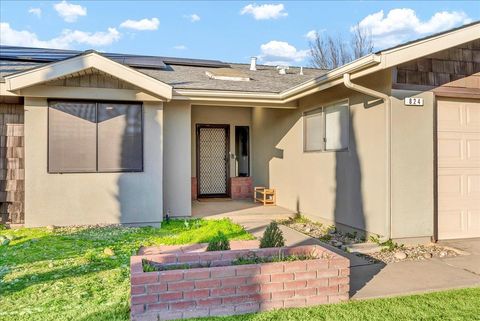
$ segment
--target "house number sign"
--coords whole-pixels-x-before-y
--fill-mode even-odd
[[[424,105],[424,101],[423,98],[410,97],[406,97],[405,99],[404,97],[404,104],[407,106],[422,106]]]

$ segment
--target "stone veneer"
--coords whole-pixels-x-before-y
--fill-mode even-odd
[[[242,314],[281,308],[309,306],[344,301],[349,299],[349,260],[320,246],[314,245],[271,249],[239,250],[232,251],[175,253],[155,255],[131,256],[131,320],[135,321],[166,320],[196,317]],[[299,261],[242,265],[229,265],[235,258],[253,254],[264,257],[281,254],[286,255],[315,254],[316,259]],[[151,272],[143,272],[142,259],[158,264],[170,264],[207,265],[211,267]]]

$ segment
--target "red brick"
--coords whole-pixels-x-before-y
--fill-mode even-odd
[[[187,280],[195,280],[208,279],[210,276],[210,272],[211,271],[202,269],[202,271],[194,271],[196,270],[188,271],[184,272],[184,278]]]
[[[229,260],[231,261],[240,257],[247,256],[247,255],[252,252],[249,250],[237,250],[233,251],[222,251],[222,260]]]
[[[229,288],[224,288],[212,289],[211,292],[211,297],[224,296],[231,295],[235,294],[235,287],[227,287]]]
[[[131,299],[131,303],[134,304],[139,304],[154,303],[158,301],[158,295],[143,295],[141,296],[132,296]]]
[[[233,315],[235,312],[235,307],[233,306],[219,306],[221,307],[211,308],[210,311],[210,316],[220,316]]]
[[[314,279],[318,276],[317,275],[316,271],[308,271],[306,272],[296,272],[294,278],[295,280],[299,280]]]
[[[132,304],[131,307],[131,313],[134,314],[140,314],[144,312],[145,311],[145,307],[144,304]]]
[[[261,264],[261,273],[263,274],[267,274],[280,273],[284,272],[284,263],[264,263],[266,264]]]
[[[312,296],[316,295],[317,291],[316,288],[306,288],[304,289],[299,289],[295,290],[295,295],[298,296]]]
[[[282,282],[287,281],[294,280],[294,274],[292,273],[282,273],[280,274],[272,274],[271,277],[271,282]]]
[[[139,274],[135,274],[131,276],[131,284],[134,285],[138,285],[150,283],[156,283],[158,279],[158,272],[146,272],[148,273]]]
[[[167,284],[163,283],[164,284],[155,284],[147,285],[147,291],[150,295],[151,294],[157,293],[164,292],[167,290]]]
[[[200,281],[195,281],[195,288],[200,289],[205,288],[214,289],[212,288],[217,288],[221,286],[221,280],[204,280]]]
[[[195,283],[192,281],[184,281],[180,282],[168,283],[168,291],[176,291],[193,290],[195,286]]]
[[[221,305],[222,301],[222,299],[220,298],[208,298],[210,299],[197,300],[197,306],[202,307],[215,307]]]
[[[338,270],[336,269],[326,269],[322,270],[317,270],[317,278],[325,278],[331,277],[338,276]]]
[[[287,291],[272,292],[271,297],[272,295],[272,300],[275,300],[286,299],[294,297],[295,293],[295,291],[293,290],[285,290]]]
[[[243,266],[237,266],[236,269],[236,275],[239,276],[253,276],[259,274],[260,274],[260,267],[257,265],[247,265]]]
[[[199,254],[182,254],[177,256],[177,262],[180,263],[187,263],[185,262],[195,263],[199,262]]]
[[[256,293],[260,291],[260,285],[258,284],[251,284],[253,285],[249,285],[241,286],[237,287],[236,294],[252,294]]]
[[[265,311],[275,309],[279,309],[284,307],[284,301],[282,300],[280,301],[276,301],[264,302],[260,304],[260,311]]]
[[[167,293],[163,293],[159,294],[159,300],[162,301],[171,301],[178,300],[183,298],[183,292],[169,292]]]
[[[339,270],[339,275],[342,276],[349,276],[350,274],[350,269],[348,268],[344,268]]]
[[[234,277],[235,275],[235,270],[236,270],[234,266],[228,266],[226,267],[220,267],[216,268],[213,270],[211,270],[211,274],[212,278],[217,278]]]
[[[231,305],[229,304],[234,304],[234,305],[242,303],[250,302],[254,302],[258,301],[258,298],[256,296],[250,295],[242,295],[238,296],[234,296],[224,297],[222,299],[222,304]]]
[[[260,304],[258,303],[246,303],[244,304],[240,304],[236,306],[235,307],[235,312],[238,313],[244,314],[248,313],[252,313],[257,312],[260,308]]]
[[[246,282],[248,284],[259,284],[268,283],[271,281],[271,277],[268,273],[267,275],[258,275],[250,277],[247,277]]]
[[[132,295],[136,295],[145,293],[145,287],[144,285],[141,285],[137,286],[131,286],[131,293]]]
[[[183,272],[181,271],[167,271],[169,272],[164,272],[160,273],[159,278],[159,282],[164,282],[179,281],[183,279]]]
[[[329,295],[328,298],[328,302],[331,303],[336,303],[346,301],[349,299],[349,295],[347,294],[341,294],[337,295]]]
[[[326,278],[323,278],[319,279],[307,280],[307,287],[316,287],[314,288],[323,287],[327,287],[328,285],[328,279]]]
[[[147,312],[149,311],[145,312],[146,313],[136,315],[132,315],[131,320],[132,321],[147,321],[158,320],[158,312]],[[161,318],[160,320],[166,320],[162,318]]]
[[[182,301],[178,302],[173,302],[169,304],[169,309],[172,310],[186,310],[195,308],[196,304],[196,302],[194,301]]]
[[[152,304],[148,304],[147,309],[149,311],[164,311],[168,310],[168,303],[154,303]]]
[[[210,289],[202,289],[201,290],[185,291],[184,294],[184,299],[199,299],[204,298],[209,296]]]
[[[344,292],[348,293],[350,289],[350,288],[349,284],[342,284],[340,285],[339,286],[339,293],[346,293]]]
[[[227,287],[234,286],[245,285],[247,280],[247,278],[245,277],[236,277],[232,278],[226,278],[221,280],[222,287]]]
[[[285,281],[284,286],[286,290],[297,289],[305,288],[307,283],[303,280],[299,280],[301,281],[296,281],[286,282]]]
[[[159,315],[158,318],[159,316],[158,320],[163,321],[172,320],[176,320],[182,318],[182,312],[180,311],[166,311]],[[156,318],[147,319],[150,321],[153,320],[157,320]]]
[[[319,295],[323,295],[338,294],[338,286],[334,285],[336,286],[320,287],[318,287],[317,290],[317,294]]]
[[[306,271],[306,263],[303,261],[295,261],[293,262],[289,262],[285,264],[284,269],[285,272],[297,272]]]
[[[337,259],[333,259],[329,260],[329,266],[330,270],[332,268],[338,269],[339,268],[348,268],[350,264],[348,259],[342,258],[335,258]]]
[[[314,296],[308,297],[306,302],[308,306],[324,304],[328,303],[328,296],[324,295],[318,295]]]
[[[300,298],[296,299],[289,299],[284,301],[284,306],[285,308],[294,307],[302,307],[306,306],[306,299],[304,298]]]
[[[184,319],[189,318],[196,318],[205,317],[209,316],[209,309],[194,309],[196,310],[184,311],[183,316]]]
[[[333,278],[329,278],[329,285],[333,285],[348,284],[349,282],[349,277],[335,277]]]
[[[176,263],[177,261],[177,259],[175,255],[171,255],[159,255],[154,257],[152,261],[156,263],[167,264],[172,263]]]
[[[261,292],[272,292],[281,291],[284,289],[284,285],[283,282],[278,282],[280,283],[273,283],[261,284]]]
[[[311,260],[313,261],[308,261],[306,262],[308,271],[315,270],[328,269],[328,261],[324,260]]]

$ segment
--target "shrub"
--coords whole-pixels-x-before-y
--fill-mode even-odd
[[[216,236],[212,238],[208,244],[207,251],[217,251],[230,250],[230,244],[228,239],[226,235],[221,232],[219,232]]]
[[[266,229],[260,241],[260,248],[265,248],[282,247],[285,245],[285,241],[283,235],[283,233],[278,226],[279,225],[275,222],[271,222],[269,226]]]

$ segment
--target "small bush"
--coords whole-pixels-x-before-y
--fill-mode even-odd
[[[278,226],[279,225],[275,222],[271,222],[270,224],[265,231],[260,241],[260,248],[267,248],[282,247],[285,245],[285,241],[283,235],[283,233]]]
[[[230,250],[230,244],[228,239],[226,235],[221,232],[218,232],[218,234],[210,240],[209,245],[208,243],[207,251],[217,251]]]

